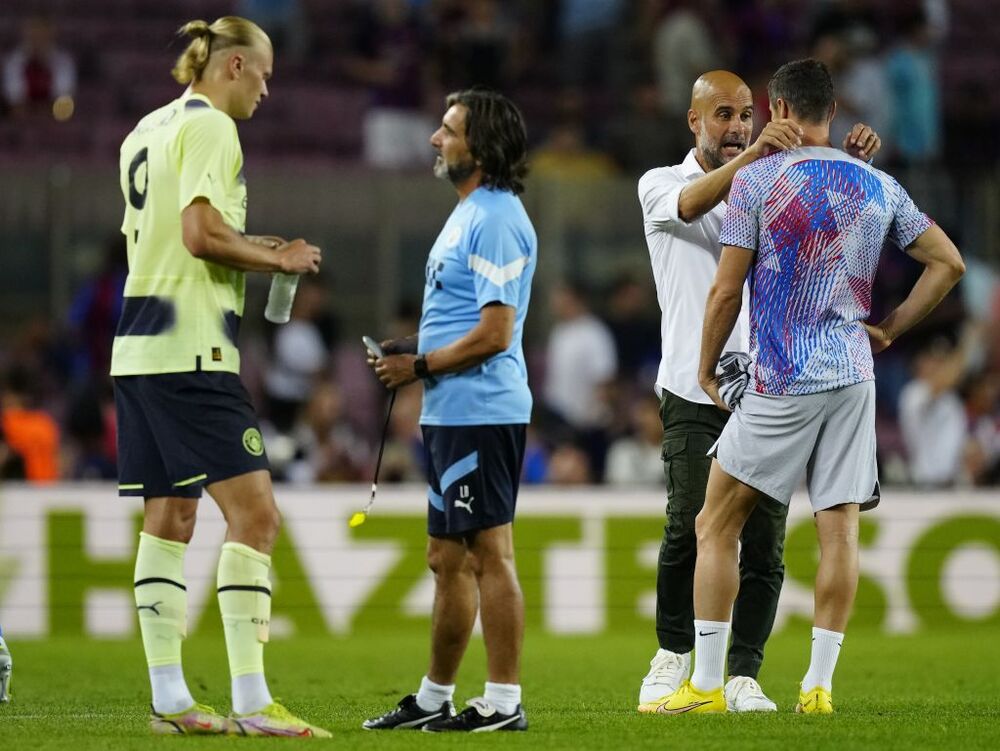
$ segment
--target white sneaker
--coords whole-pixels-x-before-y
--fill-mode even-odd
[[[639,699],[640,706],[654,702],[676,691],[689,676],[691,665],[691,653],[679,654],[660,648],[650,663],[650,670],[644,678],[641,685]]]
[[[12,672],[12,662],[10,654],[4,641],[0,638],[0,703],[5,703],[10,701],[10,693],[9,689]]]
[[[756,680],[746,676],[735,676],[725,684],[724,690],[728,711],[733,712],[777,712],[777,705],[767,697]]]

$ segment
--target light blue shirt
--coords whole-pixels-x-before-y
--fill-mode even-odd
[[[480,309],[492,302],[514,307],[516,311],[510,347],[479,365],[462,372],[434,376],[425,382],[421,425],[477,425],[520,424],[529,423],[532,404],[522,346],[522,334],[529,303],[531,283],[537,261],[537,236],[522,204],[513,193],[479,187],[455,208],[431,249],[425,271],[425,290],[419,332],[419,353],[429,352],[458,340],[480,322]]]

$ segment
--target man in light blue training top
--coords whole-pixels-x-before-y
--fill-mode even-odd
[[[780,67],[768,85],[772,119],[789,119],[801,128],[803,147],[772,154],[737,171],[720,237],[723,252],[706,306],[698,382],[720,408],[729,409],[720,396],[716,364],[740,311],[744,279],[750,282],[750,379],[743,397],[711,452],[714,456],[703,508],[695,521],[698,545],[694,584],[696,661],[692,677],[658,706],[660,714],[726,713],[723,685],[732,609],[739,585],[738,548],[741,529],[758,503],[787,503],[804,476],[819,538],[820,556],[817,574],[810,664],[802,680],[797,712],[832,714],[832,679],[857,589],[859,512],[878,504],[873,357],[932,310],[960,278],[965,268],[956,246],[916,206],[899,183],[890,176],[830,146],[829,125],[835,111],[833,86],[827,67],[815,60],[798,60]],[[877,325],[870,323],[872,286],[882,247],[888,239],[925,267],[907,298]]]
[[[514,566],[512,524],[532,402],[521,344],[537,253],[537,236],[518,196],[526,170],[526,132],[520,111],[502,95],[482,89],[450,94],[441,126],[430,139],[438,154],[433,172],[452,183],[460,199],[431,250],[427,264],[422,313],[418,337],[383,342],[384,358],[369,359],[382,382],[391,390],[422,378],[424,394],[421,422],[429,469],[428,562],[436,577],[430,667],[416,694],[408,695],[392,710],[363,724],[366,729],[422,729],[428,731],[526,730],[528,724],[522,707],[519,674],[523,626],[523,601]],[[483,697],[470,700],[468,709],[455,716],[453,705],[454,681],[479,609],[488,659],[488,679]]]

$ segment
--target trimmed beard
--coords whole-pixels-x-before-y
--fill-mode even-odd
[[[712,170],[720,168],[727,163],[721,153],[721,147],[717,145],[715,148],[708,148],[702,145],[702,153]]]
[[[448,179],[454,186],[464,182],[473,175],[478,167],[475,162],[471,157],[465,161],[450,165],[446,163],[443,157],[438,156],[435,163],[434,170],[435,176],[441,179]]]

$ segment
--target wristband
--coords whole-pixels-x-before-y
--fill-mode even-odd
[[[430,375],[425,355],[419,355],[414,361],[414,373],[418,379],[427,379]]]

